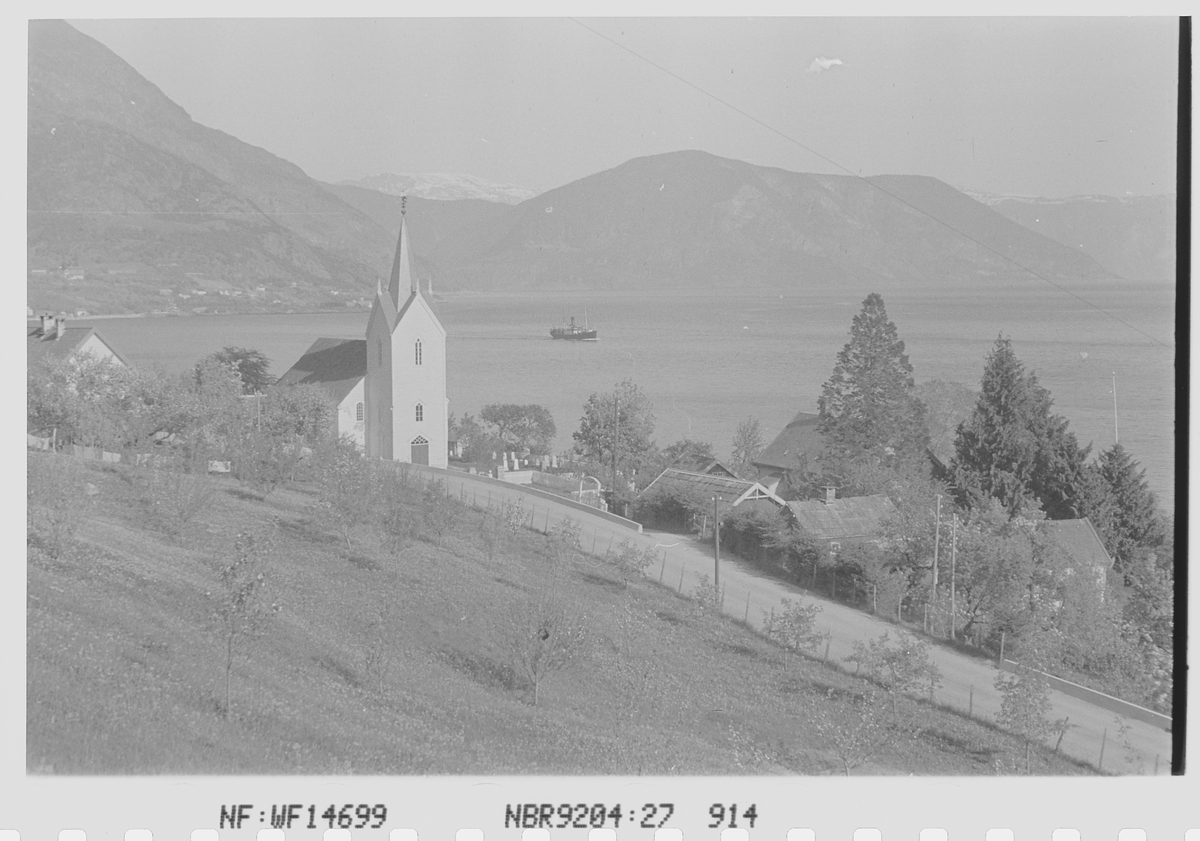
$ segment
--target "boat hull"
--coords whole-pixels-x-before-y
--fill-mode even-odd
[[[552,338],[556,339],[572,341],[598,341],[597,330],[562,328],[552,328],[550,332]]]

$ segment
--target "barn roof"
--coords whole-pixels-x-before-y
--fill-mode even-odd
[[[752,462],[756,467],[783,470],[811,470],[813,462],[819,458],[824,448],[823,439],[817,428],[819,417],[816,413],[800,411]]]
[[[886,494],[859,497],[851,497],[829,501],[815,500],[790,501],[786,504],[800,526],[819,540],[837,540],[878,535],[882,521],[896,510]]]
[[[320,386],[339,404],[366,375],[367,367],[367,344],[365,339],[343,339],[322,337],[316,340],[293,366],[278,380],[277,385],[291,385],[308,384]]]
[[[1072,560],[1083,565],[1102,568],[1106,570],[1113,566],[1113,560],[1106,550],[1100,537],[1087,517],[1078,519],[1052,520],[1041,521],[1040,528],[1044,530],[1051,540],[1066,552]]]
[[[708,494],[717,495],[732,499],[740,496],[753,487],[755,482],[737,479],[718,474],[700,473],[668,467],[647,486],[643,493],[656,483],[681,483],[695,487]]]

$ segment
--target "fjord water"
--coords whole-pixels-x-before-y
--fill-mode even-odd
[[[727,455],[736,426],[750,415],[758,418],[769,441],[797,410],[813,410],[867,290],[821,288],[789,293],[588,293],[459,297],[436,304],[448,335],[448,388],[452,411],[460,416],[495,401],[546,405],[558,425],[558,449],[569,447],[587,397],[628,377],[639,385],[654,404],[660,446],[684,437],[711,442],[718,454]],[[1141,464],[1166,511],[1174,504],[1174,286],[1114,284],[1071,290],[1077,297],[1039,281],[967,287],[893,289],[883,297],[904,342],[918,382],[935,379],[961,382],[977,390],[986,356],[999,333],[1011,338],[1016,354],[1054,396],[1055,410],[1067,417],[1080,441],[1102,451],[1114,442],[1112,376],[1116,372],[1119,439]],[[135,363],[158,362],[169,370],[183,370],[201,356],[231,344],[259,349],[272,360],[273,374],[282,374],[317,336],[362,337],[367,315],[359,313],[202,316],[103,320],[96,324]],[[573,316],[583,321],[585,306],[589,325],[599,328],[598,343],[552,341],[548,329]]]

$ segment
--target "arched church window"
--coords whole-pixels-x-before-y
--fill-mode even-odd
[[[419,402],[415,407],[415,420],[419,422],[423,421],[423,405]]]
[[[361,423],[364,419],[365,414],[364,411],[364,402],[358,402],[356,409],[356,420]]]
[[[416,365],[422,365],[422,343],[420,339],[417,339],[414,346],[415,362]]]

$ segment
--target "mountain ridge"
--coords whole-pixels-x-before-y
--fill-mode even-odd
[[[28,163],[28,299],[31,307],[69,312],[240,311],[366,307],[388,269],[399,223],[400,197],[351,184],[322,184],[279,156],[198,123],[109,49],[60,21],[30,23]],[[409,198],[414,270],[444,293],[584,289],[710,289],[728,286],[782,291],[849,283],[887,289],[897,284],[987,282],[1034,271],[1063,283],[1091,282],[1113,276],[1087,255],[1031,230],[930,176],[887,175],[865,178],[790,172],[691,150],[641,157],[513,204],[484,199]],[[486,184],[469,176],[452,176],[442,187]]]

